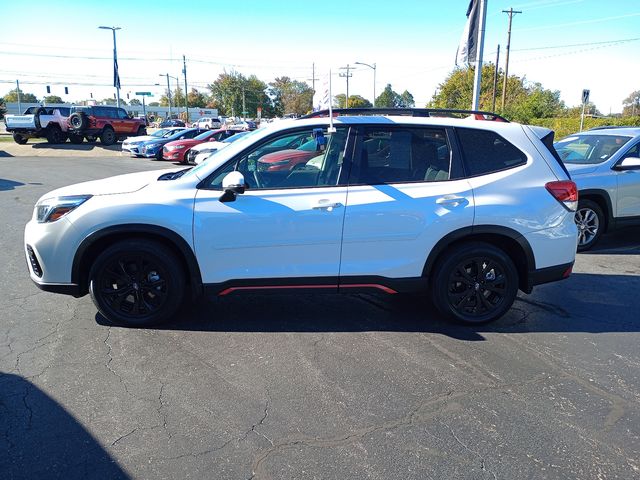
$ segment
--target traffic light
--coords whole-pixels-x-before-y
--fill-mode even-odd
[[[65,95],[68,95],[68,87],[66,87],[64,88],[65,92]]]
[[[50,94],[51,92],[50,86],[48,85],[47,84],[46,89],[47,94]]]

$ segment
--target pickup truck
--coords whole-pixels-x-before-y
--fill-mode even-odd
[[[29,138],[46,138],[48,142],[53,144],[64,143],[67,138],[68,125],[67,123],[70,112],[70,107],[29,107],[22,115],[5,115],[6,130],[13,134],[14,141],[19,144],[26,144]]]

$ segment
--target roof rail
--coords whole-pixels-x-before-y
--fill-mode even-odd
[[[444,109],[410,108],[377,108],[346,108],[332,109],[333,117],[342,116],[392,115],[419,117],[451,117],[456,118],[460,116],[467,116],[471,115],[478,120],[484,120],[505,122],[509,122],[507,119],[493,112],[474,110]],[[299,119],[304,119],[325,117],[329,117],[329,110],[319,110],[303,116]]]

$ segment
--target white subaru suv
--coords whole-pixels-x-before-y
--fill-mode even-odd
[[[577,230],[573,219],[578,200],[576,187],[553,148],[553,131],[507,122],[495,115],[465,112],[464,118],[450,118],[457,112],[416,109],[351,109],[343,111],[317,112],[305,118],[280,122],[246,135],[195,168],[137,173],[78,184],[52,191],[39,200],[25,231],[25,250],[31,278],[43,290],[80,296],[89,293],[100,313],[112,322],[142,327],[174,318],[184,299],[198,296],[291,291],[404,293],[429,291],[440,314],[465,323],[483,323],[499,318],[512,306],[518,290],[530,293],[535,285],[569,277],[576,256]],[[286,138],[303,134],[317,140],[314,151],[286,148]]]

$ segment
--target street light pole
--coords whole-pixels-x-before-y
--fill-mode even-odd
[[[373,71],[373,101],[372,103],[375,108],[376,94],[376,71],[377,67],[375,62],[372,66],[366,63],[360,62],[355,62],[355,64],[366,66],[372,69]]]
[[[120,30],[122,27],[115,27],[99,26],[98,29],[104,29],[111,30],[113,35],[113,47],[114,69],[114,86],[116,89],[117,106],[120,107],[120,85],[119,70],[117,60],[116,35],[116,30]]]

